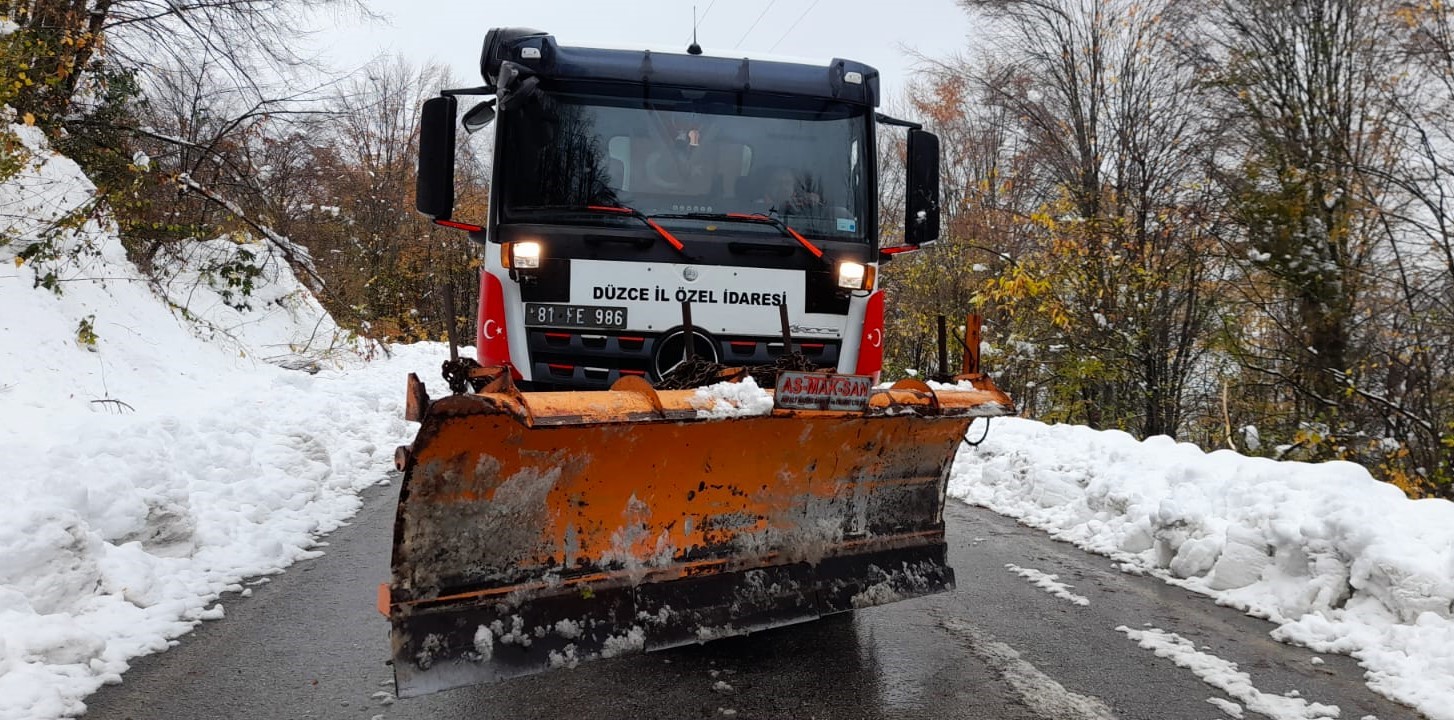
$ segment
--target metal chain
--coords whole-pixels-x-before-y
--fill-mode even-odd
[[[470,370],[481,366],[474,359],[462,357],[455,360],[445,360],[442,365],[442,375],[453,394],[461,394],[466,392],[467,387],[473,386],[473,390],[479,390],[483,385],[483,380],[472,380],[469,376]]]
[[[707,360],[697,356],[676,365],[654,386],[661,390],[690,389],[715,384],[744,374],[753,378],[760,387],[770,388],[775,386],[778,373],[785,371],[815,371],[820,369],[801,352],[794,352],[780,357],[772,364],[749,366],[731,366]],[[452,393],[463,394],[471,385],[476,392],[483,386],[483,380],[471,379],[469,375],[471,370],[481,366],[472,358],[461,358],[453,361],[445,361],[442,365],[442,374]]]
[[[749,366],[729,366],[695,357],[676,366],[656,384],[657,389],[690,389],[714,384],[733,377],[733,370],[744,371],[762,388],[775,387],[778,373],[784,371],[813,371],[819,368],[799,351],[780,356],[773,364]]]

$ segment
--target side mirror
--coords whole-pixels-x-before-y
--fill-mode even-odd
[[[926,131],[911,129],[908,134],[907,142],[908,170],[905,209],[904,245],[919,246],[934,242],[940,236],[940,140],[935,134]]]
[[[447,220],[451,218],[454,202],[454,161],[456,145],[456,124],[457,102],[454,96],[441,96],[426,101],[421,111],[419,149],[416,183],[416,210],[434,220]]]
[[[467,133],[474,133],[486,127],[492,122],[496,115],[494,107],[496,100],[490,99],[482,102],[467,111],[460,121]]]

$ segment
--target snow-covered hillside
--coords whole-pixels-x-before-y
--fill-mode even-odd
[[[104,215],[87,212],[94,189],[74,163],[51,152],[38,128],[11,125],[26,160],[0,187],[0,338],[0,718],[53,718],[83,712],[82,699],[104,682],[115,682],[131,657],[159,650],[204,618],[220,617],[219,593],[243,591],[243,578],[272,573],[311,553],[318,537],[356,512],[358,490],[386,479],[395,446],[410,436],[401,408],[405,373],[435,369],[442,351],[430,347],[406,348],[367,364],[361,356],[371,351],[343,334],[286,267],[259,245],[245,248],[265,262],[247,310],[238,310],[199,272],[214,258],[233,256],[228,239],[192,245],[182,272],[157,292],[131,264]],[[88,215],[77,231],[55,234],[57,253],[76,256],[76,263],[17,262],[17,256],[58,219]],[[35,285],[38,264],[43,275],[56,268],[59,293]],[[272,363],[318,369],[314,375]]]
[[[1125,433],[1010,419],[994,421],[984,445],[962,449],[950,479],[949,494],[1043,529],[1080,547],[1116,558],[1127,572],[1151,573],[1278,624],[1273,636],[1320,651],[1352,654],[1366,669],[1369,686],[1391,698],[1418,708],[1434,720],[1454,720],[1454,503],[1442,500],[1409,500],[1393,486],[1374,480],[1363,467],[1347,463],[1308,464],[1247,457],[1225,450],[1209,453],[1162,436],[1140,441]]]

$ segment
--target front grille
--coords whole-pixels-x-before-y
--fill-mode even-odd
[[[527,344],[534,383],[573,389],[606,389],[626,374],[656,380],[652,367],[652,359],[658,344],[666,334],[659,333],[580,331],[561,329],[530,328],[527,332]],[[729,366],[770,365],[785,353],[781,338],[738,336],[719,336],[712,338],[722,364]],[[841,346],[840,340],[806,339],[792,344],[819,368],[837,368]]]

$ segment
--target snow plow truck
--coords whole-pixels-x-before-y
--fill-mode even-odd
[[[884,302],[876,277],[881,264],[938,238],[938,139],[917,125],[878,114],[879,72],[842,58],[816,64],[703,55],[695,44],[684,52],[569,47],[539,30],[491,29],[483,43],[481,87],[440,91],[422,109],[416,208],[438,224],[469,232],[483,249],[474,359],[453,357],[443,365],[450,392],[433,399],[416,376],[408,378],[406,417],[421,424],[415,440],[395,453],[403,477],[393,541],[391,582],[380,587],[379,606],[391,623],[392,663],[400,698],[756,631],[951,589],[942,515],[949,466],[973,418],[1011,413],[1011,401],[978,371],[977,328],[966,344],[964,372],[942,390],[913,379],[881,386]],[[876,131],[895,125],[908,132],[904,243],[880,247]],[[494,124],[488,218],[454,218],[454,167],[458,128],[471,132]],[[482,96],[461,114],[460,97]]]

